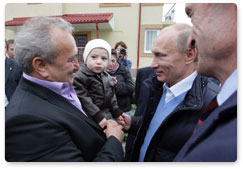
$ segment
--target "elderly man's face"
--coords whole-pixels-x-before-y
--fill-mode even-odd
[[[160,33],[158,37],[154,40],[152,51],[154,55],[154,57],[151,66],[155,71],[157,76],[157,79],[162,82],[166,82],[168,86],[172,86],[181,80],[185,78],[185,73],[187,69],[187,66],[185,62],[186,54],[187,53],[182,53],[177,50],[174,44],[174,43],[176,39],[176,32],[172,30],[168,30],[170,31],[164,31]]]
[[[193,29],[191,34],[191,38],[196,42],[199,52],[198,65],[198,72],[205,75],[214,75],[215,62],[216,64],[222,59],[224,59],[230,55],[232,55],[232,52],[237,51],[237,25],[235,13],[236,8],[234,4],[197,4],[186,4],[186,14],[190,17],[193,24]]]
[[[56,43],[58,50],[60,51],[58,56],[55,59],[55,63],[53,64],[47,63],[48,80],[58,82],[67,82],[71,84],[73,83],[73,75],[74,73],[79,67],[76,57],[77,57],[77,49],[75,41],[71,34],[59,29],[54,29],[51,33]]]

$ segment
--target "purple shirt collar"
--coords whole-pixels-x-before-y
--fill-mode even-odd
[[[81,104],[73,87],[67,82],[55,82],[43,80],[30,76],[24,73],[23,72],[23,77],[28,80],[32,82],[36,83],[47,88],[61,96],[65,98],[65,99],[76,107],[83,113],[87,116],[85,112],[83,110]]]

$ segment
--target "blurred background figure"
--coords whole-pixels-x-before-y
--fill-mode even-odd
[[[118,59],[116,50],[112,49],[112,53],[111,58],[107,71],[112,77],[113,81],[115,85],[115,91],[118,103],[119,108],[124,112],[130,115],[131,115],[132,105],[131,107],[133,97],[134,89],[134,83],[129,70],[123,65],[117,61]]]
[[[9,39],[7,42],[7,46],[6,53],[7,57],[12,58],[10,59],[15,59],[14,48],[14,39]]]
[[[15,60],[7,57],[8,45],[8,43],[5,39],[5,49],[6,53],[5,58],[5,107],[7,106],[14,92],[17,87],[19,82],[22,75],[22,72],[17,63]],[[11,46],[13,45],[12,43]]]
[[[118,62],[122,64],[130,71],[132,66],[132,62],[129,60],[128,59],[128,54],[127,45],[122,41],[118,41],[120,42],[117,42],[115,46],[115,50],[117,51],[118,57]]]

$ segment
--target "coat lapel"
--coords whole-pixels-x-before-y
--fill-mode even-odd
[[[5,85],[13,69],[11,62],[9,62],[8,58],[5,58]]]
[[[215,121],[217,121],[221,118],[225,116],[229,116],[233,115],[231,111],[227,111],[236,106],[237,106],[237,90],[235,93],[231,95],[231,97],[226,100],[222,105],[215,109],[199,129],[197,133],[190,138],[187,144],[187,150],[184,150],[185,152],[186,153],[191,150],[192,147],[194,147],[194,145],[201,141],[201,139],[205,137],[212,128],[216,125]]]
[[[32,91],[31,92],[45,100],[46,100],[54,105],[55,105],[68,112],[69,113],[73,113],[77,115],[79,117],[87,122],[94,127],[103,132],[102,130],[96,122],[92,119],[90,117],[87,112],[88,117],[86,116],[78,109],[73,105],[67,101],[61,96],[52,91],[47,88],[32,82],[23,78],[22,79],[23,83],[27,85],[24,85],[29,88],[27,89]]]

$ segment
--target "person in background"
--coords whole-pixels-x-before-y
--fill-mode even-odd
[[[156,76],[154,69],[150,66],[149,66],[138,69],[136,77],[135,90],[135,97],[134,102],[136,105],[136,110],[134,114],[134,116],[141,116],[143,115],[139,113],[142,113],[144,108],[144,101],[142,100],[146,100],[148,96],[148,91],[150,91],[146,89],[147,84],[148,86],[146,79],[150,78],[151,77]],[[135,135],[128,133],[128,136],[126,141],[125,154],[125,160],[128,161],[131,157],[131,153],[133,144],[135,137]]]
[[[12,58],[10,59],[15,59],[14,48],[14,39],[9,39],[7,42],[7,47],[6,51],[7,57]]]
[[[15,54],[17,62],[24,73],[22,78],[6,109],[5,124],[5,159],[10,162],[22,162],[26,161],[45,162],[51,161],[56,162],[81,161],[79,162],[101,161],[108,162],[119,161],[123,161],[124,157],[124,153],[122,147],[123,134],[122,127],[113,120],[108,120],[105,125],[107,129],[103,130],[84,110],[72,86],[74,73],[78,67],[77,56],[77,49],[75,41],[72,35],[72,25],[61,18],[47,17],[35,17],[25,22],[22,28],[17,32],[15,40]]]
[[[112,78],[106,71],[109,61],[111,58],[111,48],[109,44],[105,40],[99,39],[95,39],[90,41],[89,41],[85,47],[84,54],[83,53],[84,62],[79,71],[75,73],[73,86],[75,90],[80,101],[83,105],[84,110],[89,113],[102,128],[103,128],[106,121],[112,118],[118,119],[122,120],[121,114],[124,112],[119,108],[117,101],[114,84]]]
[[[115,87],[115,93],[116,95],[119,108],[124,112],[130,115],[132,115],[131,114],[132,106],[131,108],[133,94],[134,92],[134,83],[129,70],[125,68],[125,66],[117,62],[117,58],[118,59],[116,50],[112,49],[111,59],[109,65],[107,69],[107,71],[112,77]]]
[[[17,63],[14,59],[8,58],[5,54],[5,107],[7,106],[13,94],[17,87],[22,75],[22,72]],[[5,53],[7,53],[8,49],[7,41],[5,39]]]
[[[135,103],[136,105],[140,102],[139,99],[143,99],[145,97],[143,96],[140,97],[140,94],[143,95],[143,82],[148,78],[156,75],[155,71],[154,70],[151,66],[146,66],[148,67],[144,67],[139,69],[138,70],[136,77],[135,92]]]
[[[174,24],[163,29],[154,41],[152,51],[154,55],[151,67],[156,71],[156,76],[148,78],[143,85],[147,85],[144,89],[148,96],[142,103],[143,107],[140,117],[131,117],[125,114],[123,116],[125,124],[124,129],[130,129],[129,132],[132,133],[137,132],[132,151],[131,161],[150,162],[154,161],[161,162],[167,162],[172,161],[183,146],[193,133],[199,119],[207,105],[208,105],[217,94],[220,87],[208,78],[200,75],[196,72],[197,62],[196,64],[197,51],[195,47],[188,48],[189,37],[192,29],[188,24]]]
[[[186,4],[186,12],[188,16],[192,18],[192,22],[193,26],[191,36],[191,45],[197,44],[199,52],[197,71],[203,75],[213,77],[221,82],[221,89],[215,100],[210,105],[205,113],[200,117],[200,122],[196,131],[186,143],[178,154],[174,161],[180,161],[223,162],[233,162],[237,160],[237,8],[236,4],[230,3],[206,3],[204,4],[196,3]]]
[[[120,41],[115,44],[115,48],[113,48],[117,51],[118,57],[118,62],[122,64],[130,71],[131,71],[132,63],[131,61],[127,59],[128,55],[127,45],[122,41]]]

